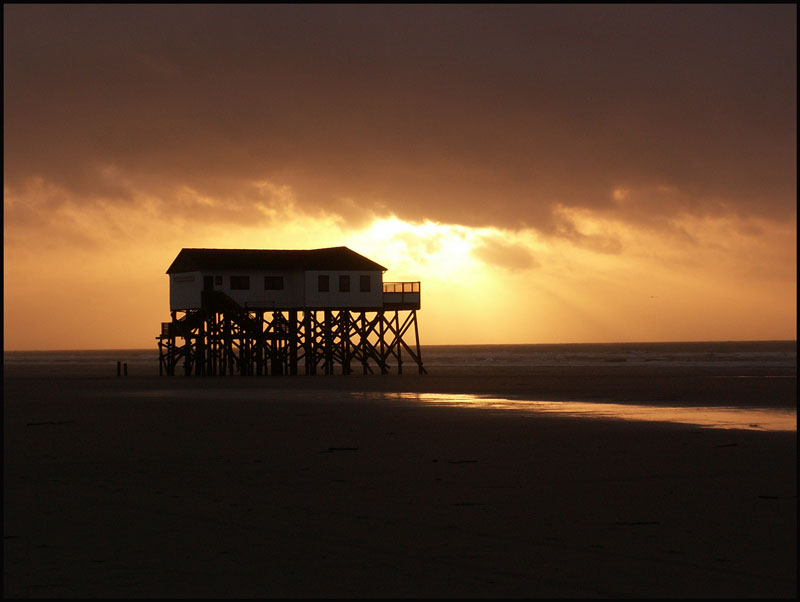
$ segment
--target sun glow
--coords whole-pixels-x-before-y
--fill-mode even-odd
[[[387,281],[408,280],[421,281],[422,309],[418,318],[429,342],[451,343],[500,342],[504,339],[519,342],[523,341],[517,316],[523,311],[527,316],[537,316],[539,312],[537,307],[523,308],[529,301],[529,294],[537,288],[528,270],[536,264],[528,255],[538,246],[535,238],[491,228],[476,228],[430,221],[411,223],[393,217],[376,220],[364,231],[353,233],[348,239],[348,246],[374,259],[389,269],[383,278]]]
[[[473,272],[479,268],[479,263],[470,255],[479,233],[469,228],[426,221],[419,224],[412,224],[393,217],[374,221],[367,229],[351,238],[353,247],[367,249],[377,257],[385,257],[386,265],[391,270],[392,278],[413,278],[415,271],[419,276],[440,277],[447,275],[455,278],[467,272]]]
[[[276,217],[255,222],[188,220],[184,211],[166,215],[157,203],[143,210],[98,208],[75,214],[69,204],[52,214],[50,236],[43,238],[35,255],[20,232],[5,238],[5,349],[54,349],[149,348],[159,322],[168,319],[168,282],[165,269],[182,247],[304,249],[344,245],[386,267],[385,281],[421,281],[422,308],[418,316],[423,344],[446,344],[791,339],[796,329],[796,256],[796,233],[792,225],[685,218],[670,229],[655,232],[589,213],[561,207],[555,232],[545,233],[531,229],[478,228],[432,221],[409,222],[394,216],[376,218],[362,226],[325,214],[309,216],[286,206]],[[74,319],[65,321],[49,310],[55,304]],[[23,205],[11,198],[5,212]]]

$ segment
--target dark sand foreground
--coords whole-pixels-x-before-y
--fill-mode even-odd
[[[251,378],[50,378],[6,377],[4,412],[4,593],[5,597],[796,597],[796,432],[717,430],[677,424],[577,419],[426,405],[365,392],[413,391],[482,393],[522,398],[796,406],[796,380],[666,374],[572,374],[484,376],[434,376]]]

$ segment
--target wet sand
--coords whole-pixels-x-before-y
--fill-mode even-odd
[[[791,377],[674,371],[602,371],[461,375],[195,379],[178,377],[76,378],[6,376],[4,412],[4,596],[13,597],[796,597],[796,433],[710,429],[670,423],[597,420],[440,406],[395,398],[393,392],[481,394],[527,399],[796,407],[796,379]]]

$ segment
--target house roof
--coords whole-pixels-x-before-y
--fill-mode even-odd
[[[167,274],[195,271],[264,270],[345,270],[386,271],[386,268],[346,247],[342,246],[328,248],[305,250],[217,249],[183,248],[167,270]]]

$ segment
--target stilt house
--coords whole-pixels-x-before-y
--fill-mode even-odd
[[[181,361],[185,374],[298,374],[298,365],[304,365],[306,374],[343,372],[351,373],[351,362],[360,362],[365,374],[372,372],[371,362],[385,375],[395,362],[398,373],[402,372],[403,352],[425,373],[421,360],[416,312],[420,307],[420,282],[383,282],[385,267],[343,246],[311,250],[271,250],[183,248],[168,268],[172,322],[163,322],[159,342],[161,374],[173,375]],[[407,340],[412,328],[415,338],[413,348]]]

